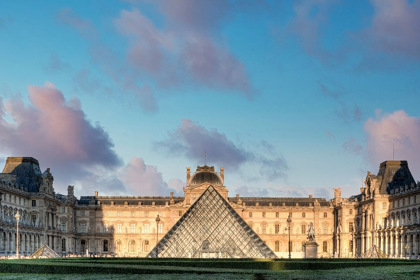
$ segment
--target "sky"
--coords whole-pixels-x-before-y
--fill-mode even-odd
[[[62,1],[0,1],[0,166],[10,156],[32,156],[39,160],[41,169],[51,168],[56,192],[65,194],[68,185],[75,185],[75,196],[92,195],[97,190],[102,195],[168,196],[171,191],[182,197],[186,179],[186,168],[205,164],[225,169],[225,183],[231,196],[242,196],[317,197],[332,198],[333,188],[342,188],[343,197],[358,194],[368,170],[376,175],[380,162],[387,160],[406,160],[415,179],[420,177],[420,114],[418,109],[420,90],[420,0],[379,0],[353,1],[335,0],[263,1],[218,0],[136,1]]]

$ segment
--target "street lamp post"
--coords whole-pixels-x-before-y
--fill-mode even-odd
[[[161,220],[159,216],[160,215],[157,215],[156,220],[155,220],[157,225],[156,232],[157,232],[156,247],[156,258],[158,258],[158,239],[159,227],[159,223]]]
[[[17,229],[16,242],[17,240],[16,245],[16,255],[18,260],[19,258],[19,225],[20,215],[18,210],[17,213],[16,212],[15,216],[17,223]]]
[[[292,220],[290,216],[290,213],[287,220],[288,227],[289,237],[288,248],[289,246],[289,259],[291,259],[291,235],[290,228]]]

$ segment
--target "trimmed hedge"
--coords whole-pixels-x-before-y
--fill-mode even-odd
[[[416,260],[367,259],[324,259],[302,260],[269,260],[265,259],[257,260],[231,259],[135,259],[116,258],[114,259],[105,258],[71,258],[67,259],[15,260],[0,260],[0,273],[25,273],[48,274],[156,274],[179,273],[204,273],[208,274],[225,272],[234,273],[249,273],[253,270],[272,272],[287,270],[325,270],[355,267],[390,266],[391,265],[420,265],[420,261]]]

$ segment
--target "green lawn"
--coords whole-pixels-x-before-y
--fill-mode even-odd
[[[376,260],[330,259],[306,260],[248,260],[238,259],[234,260],[184,259],[141,259],[74,258],[68,259],[16,260],[0,260],[0,279],[96,279],[100,280],[109,279],[175,279],[179,280],[188,279],[288,279],[396,279],[420,279],[420,261],[412,260],[398,260],[380,259]]]

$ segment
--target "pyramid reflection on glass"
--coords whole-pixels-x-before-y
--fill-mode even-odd
[[[157,251],[159,258],[275,258],[276,256],[272,251],[238,214],[222,196],[217,192],[213,186],[209,186],[206,190],[160,241],[157,245],[158,249],[156,247],[151,250],[147,257],[156,258]]]

